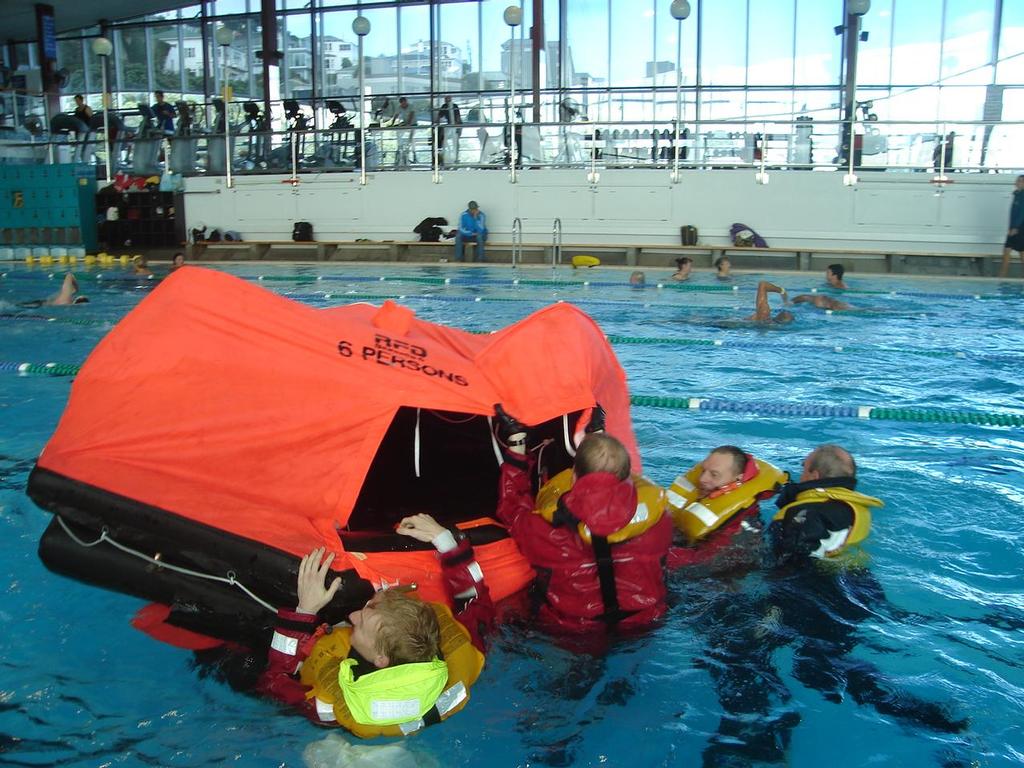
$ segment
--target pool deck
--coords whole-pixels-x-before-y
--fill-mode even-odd
[[[735,269],[754,271],[785,271],[822,272],[829,264],[840,262],[851,273],[925,275],[971,277],[997,277],[1001,262],[1001,254],[981,253],[932,253],[899,249],[807,248],[798,247],[740,248],[726,244],[714,244],[690,246],[654,244],[563,244],[559,256],[550,243],[524,243],[516,249],[508,242],[488,242],[485,263],[497,265],[517,263],[540,266],[556,263],[568,265],[576,254],[600,258],[602,266],[636,268],[674,268],[675,259],[688,255],[696,268],[710,268],[719,256],[727,256]],[[338,262],[383,262],[401,264],[435,264],[452,262],[454,251],[452,242],[432,243],[369,240],[334,242],[251,241],[189,244],[185,250],[190,262],[227,261]],[[1024,269],[1019,258],[1011,260],[1009,277],[1024,277]],[[467,244],[467,258],[472,254],[473,244]],[[160,259],[161,255],[153,253],[151,258]]]

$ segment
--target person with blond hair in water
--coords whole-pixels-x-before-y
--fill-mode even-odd
[[[461,709],[483,665],[483,633],[493,622],[493,604],[468,538],[460,531],[446,529],[425,513],[403,518],[395,532],[434,546],[438,555],[447,592],[455,613],[444,604],[425,603],[398,587],[377,592],[362,608],[349,614],[349,624],[329,629],[317,616],[331,601],[343,581],[338,576],[327,582],[334,556],[319,548],[302,558],[298,571],[296,609],[280,609],[268,656],[268,665],[257,685],[257,692],[299,708],[308,718],[322,725],[340,725],[359,737],[402,736],[439,722]]]

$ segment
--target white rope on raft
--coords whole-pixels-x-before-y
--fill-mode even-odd
[[[237,579],[234,571],[228,571],[226,576],[217,576],[174,565],[162,560],[154,558],[120,543],[110,537],[106,525],[102,528],[99,538],[90,543],[81,539],[73,532],[59,515],[55,515],[58,522],[71,539],[84,548],[90,548],[104,542],[109,544],[119,550],[162,568],[193,577],[227,584],[238,588],[253,600],[272,613],[277,613],[277,608],[259,597]]]

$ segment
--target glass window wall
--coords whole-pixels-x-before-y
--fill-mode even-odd
[[[942,15],[935,0],[898,0],[894,9],[892,40],[892,62],[891,83],[902,85],[935,84],[939,80],[940,68]]]
[[[843,22],[842,4],[815,0],[797,0],[795,12],[795,38],[791,56],[793,73],[792,82],[797,85],[812,85],[819,86],[839,83],[842,58],[841,49],[841,37],[835,34],[834,28]],[[875,9],[890,4],[892,0],[873,0],[871,16],[871,26],[887,27],[885,23],[875,19]],[[860,46],[860,56],[864,55],[867,43]],[[888,61],[885,65],[886,76],[881,82],[887,82]],[[750,84],[759,84],[754,79],[750,79]],[[875,36],[873,30],[869,36],[869,40]]]
[[[892,62],[891,46],[893,23],[893,0],[873,0],[870,13],[862,21],[862,30],[867,33],[868,39],[859,44],[858,51],[857,82],[859,86],[884,85],[890,82],[890,73]],[[834,15],[835,24],[841,24],[842,10]],[[834,36],[838,46],[839,36]]]
[[[374,97],[409,96],[421,124],[433,119],[445,93],[453,95],[465,122],[506,122],[509,85],[513,82],[523,121],[533,120],[533,78],[538,77],[541,121],[636,122],[637,137],[630,127],[627,158],[653,153],[653,136],[663,137],[677,115],[676,84],[680,81],[682,121],[706,120],[719,142],[711,156],[724,164],[732,152],[744,158],[749,147],[727,146],[728,133],[777,133],[777,129],[740,128],[743,119],[759,124],[800,118],[815,122],[814,137],[840,116],[843,36],[833,30],[845,23],[844,0],[691,0],[691,16],[680,24],[670,17],[667,0],[545,0],[543,37],[537,73],[533,69],[532,1],[519,0],[524,22],[513,33],[502,18],[510,0],[444,0],[439,2],[393,3],[377,0],[361,11],[372,24],[362,63],[351,24],[361,5],[354,0],[277,0],[278,45],[285,58],[271,70],[270,92],[276,123],[281,123],[280,99],[294,98],[329,123],[324,100],[339,99],[354,113],[359,72]],[[993,83],[1006,85],[1003,103],[1014,104],[1024,82],[1024,2],[989,0],[874,0],[862,23],[868,39],[859,44],[858,100],[874,102],[871,111],[881,120],[978,120]],[[113,25],[110,85],[119,108],[152,102],[152,90],[162,89],[170,100],[205,100],[220,92],[225,71],[236,103],[263,98],[259,0],[212,0],[204,6],[198,4]],[[69,109],[73,93],[83,92],[94,109],[99,107],[100,70],[86,37],[65,36],[58,43],[58,64],[70,73],[61,104]],[[4,49],[23,69],[32,65],[33,46],[20,44]],[[957,130],[957,151],[974,158],[973,137]],[[221,50],[213,34],[222,24],[232,31],[232,43]],[[838,153],[832,138],[813,142],[816,154]]]
[[[700,22],[701,46],[701,62],[700,67],[701,85],[721,86],[726,85],[733,86],[746,84],[747,25],[746,20],[746,0],[716,0],[716,2],[703,4]]]
[[[609,25],[608,0],[570,0],[567,4],[567,46],[566,59],[563,65],[563,83],[566,87],[579,88],[603,88],[609,84]]]
[[[747,84],[752,85],[791,85],[794,79],[794,22],[796,18],[796,0],[749,0],[748,10],[749,46],[747,68]],[[818,84],[831,81],[827,80],[811,81]],[[801,52],[810,59],[809,52]]]
[[[1000,27],[1000,37],[998,49],[997,82],[1006,85],[1019,85],[1024,83],[1024,3],[1016,2],[1004,2]]]
[[[480,5],[476,3],[456,3],[437,6],[435,10],[439,32],[436,36],[435,88],[440,93],[481,90],[481,52],[479,35],[480,27]]]
[[[985,84],[993,82],[990,67],[993,52],[992,39],[995,13],[994,0],[945,0],[944,32],[941,65],[941,76],[944,83],[955,77],[959,83]]]
[[[431,90],[431,67],[432,49],[430,33],[430,8],[426,6],[398,7],[398,85],[396,92],[404,94],[429,94]],[[464,75],[464,53],[459,45],[438,40],[434,63],[438,70],[438,80],[460,84]],[[429,96],[422,100],[422,105],[429,114]],[[418,100],[414,106],[419,113],[421,106]]]

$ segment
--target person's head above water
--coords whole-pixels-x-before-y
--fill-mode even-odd
[[[800,482],[809,482],[828,478],[851,477],[856,477],[856,464],[851,454],[840,446],[833,444],[823,444],[814,449],[804,460]]]
[[[351,645],[359,654],[379,668],[408,663],[427,662],[439,656],[440,642],[440,630],[435,612],[427,603],[392,590],[385,590],[376,594],[363,608],[350,614],[349,619],[352,625]]]
[[[698,480],[698,487],[703,497],[712,492],[740,481],[746,467],[748,457],[741,449],[733,445],[723,445],[712,450],[702,463],[702,470]]]
[[[677,267],[676,276],[688,276],[692,269],[692,258],[683,256],[685,257],[676,258],[675,263]]]
[[[845,272],[845,267],[840,263],[836,263],[828,266],[825,272],[825,276],[826,280],[830,286],[839,288],[845,286],[843,279]]]
[[[631,464],[629,454],[624,445],[616,438],[605,433],[592,433],[585,437],[577,449],[573,470],[575,477],[578,479],[594,472],[607,472],[613,474],[620,480],[625,480],[630,476]]]
[[[645,285],[645,272],[637,270],[631,273],[629,280],[630,285],[636,286],[640,286]]]
[[[782,308],[773,318],[773,322],[780,325],[794,322],[795,317],[791,311]]]
[[[714,261],[714,265],[718,272],[718,276],[720,277],[729,276],[731,268],[731,263],[728,257],[723,255]]]

